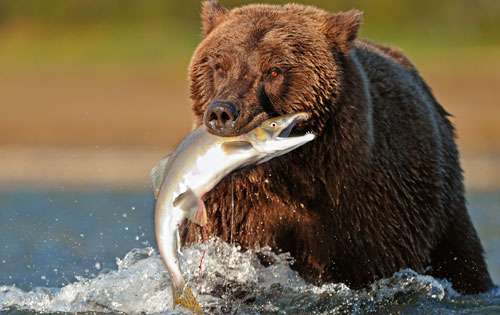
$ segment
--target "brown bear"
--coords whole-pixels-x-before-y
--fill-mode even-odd
[[[196,125],[205,124],[209,132],[223,136],[232,136],[247,132],[269,117],[296,112],[308,112],[311,118],[295,127],[297,133],[312,132],[318,136],[315,140],[288,154],[264,164],[243,169],[226,178],[204,197],[208,213],[207,233],[248,248],[270,245],[275,251],[289,252],[296,260],[292,267],[310,283],[341,282],[354,289],[364,288],[377,279],[390,276],[401,269],[408,268],[451,281],[455,290],[467,294],[487,291],[492,285],[483,256],[483,249],[466,210],[462,174],[449,115],[436,100],[412,63],[397,50],[357,38],[362,13],[354,10],[334,15],[312,7],[293,4],[283,6],[253,5],[227,10],[214,0],[202,2],[203,37],[193,56],[189,67],[190,89]],[[182,233],[184,245],[198,240],[199,232],[195,225],[187,225]]]

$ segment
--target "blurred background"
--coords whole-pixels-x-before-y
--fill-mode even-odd
[[[192,53],[200,39],[200,1],[113,0],[101,1],[20,0],[14,1],[1,0],[0,9],[0,181],[12,184],[69,185],[106,184],[128,185],[147,183],[149,170],[158,158],[173,148],[190,129],[192,119],[188,92],[187,67]],[[360,35],[377,42],[401,48],[415,64],[434,91],[441,104],[454,115],[468,186],[482,188],[500,184],[500,173],[495,155],[500,152],[500,104],[496,94],[500,86],[500,2],[495,0],[465,1],[413,1],[387,0],[323,1],[300,1],[334,12],[356,8],[364,12],[364,20]],[[229,8],[250,3],[246,1],[221,0],[222,4]],[[259,1],[267,3],[283,4],[287,1]]]
[[[188,91],[187,68],[191,55],[200,39],[200,1],[115,0],[99,1],[75,0],[0,0],[0,284],[35,285],[59,285],[72,281],[69,275],[91,275],[133,247],[154,244],[152,225],[154,203],[148,182],[150,169],[163,156],[170,152],[190,130],[192,118]],[[432,88],[439,102],[450,112],[457,131],[471,213],[483,239],[496,279],[500,279],[500,236],[497,231],[499,225],[500,156],[500,1],[496,0],[414,0],[357,0],[345,1],[315,0],[311,1],[295,0],[334,12],[357,8],[365,13],[360,36],[401,49],[412,61]],[[247,4],[253,1],[220,0],[228,8]],[[289,1],[257,1],[261,3],[283,4]]]

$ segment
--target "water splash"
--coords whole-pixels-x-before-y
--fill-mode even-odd
[[[500,289],[495,289],[488,293],[474,296],[461,296],[452,289],[450,282],[419,274],[409,269],[400,271],[390,278],[378,281],[365,290],[352,290],[343,284],[327,284],[320,286],[309,285],[291,269],[292,258],[287,254],[275,254],[268,247],[242,252],[240,248],[211,238],[204,244],[196,244],[184,250],[181,267],[205,313],[233,313],[237,314],[258,313],[312,313],[316,314],[331,313],[350,313],[358,314],[376,312],[387,313],[453,313],[459,311],[463,313],[473,312],[484,307],[491,312],[500,312]],[[38,312],[112,312],[158,314],[191,314],[179,307],[173,313],[169,278],[161,259],[154,249],[148,248],[133,249],[122,259],[117,259],[117,270],[104,269],[94,278],[79,278],[75,282],[60,288],[40,287],[28,292],[13,286],[0,286],[0,311],[22,310]],[[198,272],[198,266],[204,249],[206,253],[201,277]]]

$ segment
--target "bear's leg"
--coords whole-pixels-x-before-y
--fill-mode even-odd
[[[455,290],[463,294],[473,294],[488,291],[493,285],[483,255],[483,250],[480,241],[467,213],[464,205],[461,214],[453,217],[452,221],[443,237],[431,254],[432,276],[439,278],[445,278],[451,282]]]

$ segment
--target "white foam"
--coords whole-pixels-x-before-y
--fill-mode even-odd
[[[355,291],[342,284],[327,284],[319,286],[308,284],[290,268],[291,258],[288,254],[277,255],[268,248],[264,248],[242,252],[239,248],[212,238],[205,244],[196,244],[184,250],[181,268],[201,306],[208,313],[265,313],[283,311],[287,313],[305,312],[324,313],[336,312],[363,313],[370,311],[392,312],[405,309],[416,310],[434,309],[440,306],[446,311],[451,304],[453,309],[465,307],[460,302],[461,296],[453,291],[449,282],[420,274],[408,269],[396,273],[393,277],[375,282],[369,289]],[[117,259],[117,270],[102,270],[97,277],[90,279],[82,278],[61,288],[39,288],[26,292],[14,286],[0,286],[0,310],[15,309],[42,312],[114,312],[155,314],[160,313],[166,314],[173,313],[169,277],[160,258],[154,249],[148,248],[133,249],[122,259]],[[500,305],[498,288],[480,298],[496,306]],[[266,267],[259,262],[262,255],[273,263]],[[198,267],[205,248],[205,256],[200,277]],[[191,314],[179,307],[174,313]]]

